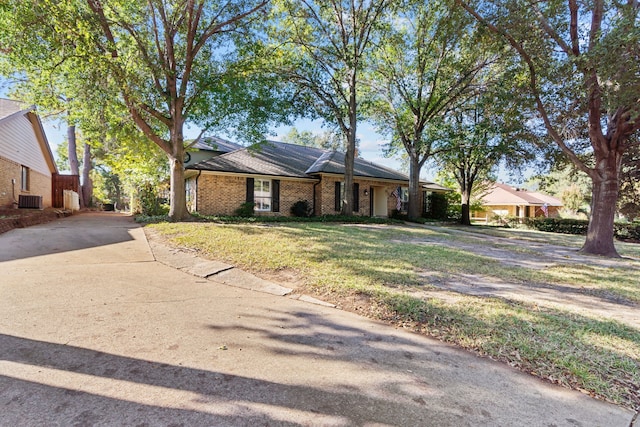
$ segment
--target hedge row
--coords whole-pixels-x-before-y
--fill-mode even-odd
[[[575,219],[547,218],[532,218],[526,220],[526,225],[534,229],[541,231],[569,234],[582,235],[586,235],[588,230],[588,221]],[[621,239],[640,240],[640,223],[635,222],[633,223],[616,223],[614,226],[614,233],[617,238]]]

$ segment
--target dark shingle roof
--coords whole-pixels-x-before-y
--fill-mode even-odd
[[[354,162],[354,176],[365,177],[373,177],[381,179],[397,180],[408,181],[408,176],[402,173],[387,167],[370,162],[360,158],[356,158]],[[310,174],[320,173],[344,174],[344,170],[345,154],[338,152],[327,152],[306,171]]]
[[[206,137],[201,139],[191,147],[193,148],[201,150],[218,152],[221,153],[227,153],[235,151],[244,148],[244,147],[235,143],[216,137]]]
[[[189,169],[224,172],[306,178],[310,178],[320,173],[344,174],[344,153],[329,151],[317,148],[272,141],[268,141],[254,149],[248,148],[241,149],[189,166]],[[408,176],[392,169],[358,158],[354,162],[354,175],[360,177],[408,181]]]

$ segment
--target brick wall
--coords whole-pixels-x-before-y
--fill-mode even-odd
[[[5,158],[0,157],[0,207],[11,207],[14,200],[14,187],[11,180],[15,178],[15,199],[17,200],[20,194],[34,195],[43,196],[43,207],[52,207],[52,182],[50,176],[46,176],[32,169],[29,170],[29,191],[21,191],[21,165]]]
[[[291,216],[290,210],[294,203],[302,200],[306,200],[311,208],[313,205],[313,189],[314,183],[310,182],[287,180],[280,180],[280,210],[279,214],[285,216]],[[270,213],[273,215],[277,213]]]
[[[198,179],[197,188],[197,212],[204,215],[232,215],[246,199],[246,178],[242,177],[236,177],[213,175],[203,173]]]
[[[197,211],[204,215],[232,215],[246,199],[246,177],[216,175],[204,173],[198,177],[197,190]],[[274,215],[291,216],[290,210],[293,204],[301,200],[306,200],[312,207],[314,202],[314,182],[280,179],[280,212],[257,212],[257,215],[274,216]],[[371,187],[375,186],[378,195],[384,194],[387,198],[388,212],[389,216],[396,205],[396,199],[390,194],[397,185],[385,183],[379,181],[356,179],[355,182],[359,184],[359,208],[355,215],[370,216],[370,207]],[[335,215],[340,213],[335,210],[335,183],[343,181],[340,177],[324,176],[316,188],[315,215]],[[192,184],[189,188],[196,188]]]
[[[246,199],[246,177],[236,177],[206,174],[202,174],[198,179],[197,210],[202,215],[232,215]],[[295,201],[306,200],[311,207],[313,203],[313,182],[280,179],[280,212],[256,212],[257,215],[273,216],[277,215],[290,216],[290,210]]]
[[[0,207],[11,207],[14,198],[11,179],[16,179],[15,190],[15,198],[19,194],[20,180],[20,165],[14,162],[8,160],[0,156]]]
[[[359,184],[359,208],[357,213],[354,208],[354,215],[369,216],[371,215],[370,207],[371,187],[376,187],[378,195],[384,194],[387,199],[388,211],[389,215],[396,206],[395,197],[389,195],[397,185],[390,184],[372,180],[360,179],[355,178],[354,182]],[[322,191],[318,198],[318,204],[316,212],[317,215],[335,215],[340,213],[335,210],[335,183],[344,181],[341,177],[332,177],[324,176],[319,186]]]

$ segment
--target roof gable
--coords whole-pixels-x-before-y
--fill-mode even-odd
[[[0,98],[0,155],[19,164],[26,166],[47,176],[58,171],[40,119],[34,111],[34,106],[26,109],[20,109],[22,104],[18,102]]]
[[[483,197],[483,203],[489,205],[542,205],[546,204],[552,206],[562,206],[562,202],[557,198],[537,192],[533,192],[521,189],[511,187],[505,184],[495,183],[489,193]]]

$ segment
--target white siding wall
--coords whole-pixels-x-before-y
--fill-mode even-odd
[[[4,117],[19,111],[23,109],[27,107],[21,107],[22,103],[13,100],[5,99],[0,98],[0,118]]]
[[[51,177],[51,172],[44,158],[42,151],[36,137],[32,124],[25,115],[18,115],[7,119],[0,121],[0,155],[8,159],[25,166],[46,176]]]

